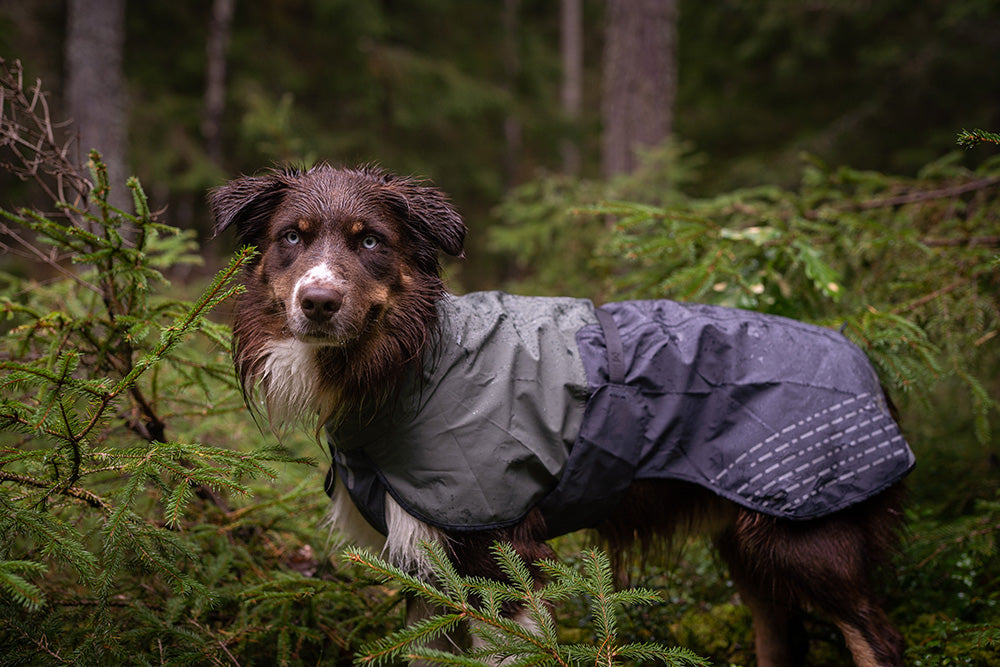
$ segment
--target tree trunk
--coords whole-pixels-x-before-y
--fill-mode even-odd
[[[605,177],[634,171],[638,165],[637,148],[657,146],[669,137],[671,130],[677,78],[676,47],[677,0],[607,0],[606,35],[602,92],[602,170]]]
[[[125,25],[125,0],[70,0],[68,4],[66,59],[67,75],[67,102],[69,112],[79,136],[82,162],[86,162],[89,149],[98,149],[107,167],[111,189],[110,204],[131,211],[131,195],[124,185],[127,175],[127,122],[123,56]]]
[[[201,129],[207,155],[217,166],[222,164],[222,119],[225,107],[226,54],[230,36],[230,31],[235,4],[235,0],[213,0],[212,13],[206,49],[206,84]]]
[[[560,8],[561,22],[560,34],[561,42],[562,75],[561,100],[564,117],[570,132],[563,140],[561,148],[563,167],[563,173],[570,175],[578,175],[581,170],[581,155],[576,131],[582,108],[583,74],[583,29],[582,0],[561,0]]]
[[[521,68],[518,30],[519,22],[520,0],[503,0],[503,35],[505,72],[511,100],[518,100],[518,82]],[[505,146],[504,169],[505,186],[509,189],[517,183],[522,143],[522,125],[516,102],[513,103],[504,120],[504,130]]]

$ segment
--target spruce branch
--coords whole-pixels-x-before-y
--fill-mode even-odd
[[[962,129],[957,136],[957,144],[963,148],[968,149],[984,143],[1000,144],[1000,134],[979,129],[969,130]]]
[[[437,543],[422,543],[420,548],[429,563],[434,581],[447,580],[444,586],[428,583],[407,573],[362,549],[352,548],[345,551],[347,561],[374,573],[378,579],[399,585],[404,591],[420,597],[442,612],[363,647],[356,664],[373,665],[400,658],[449,665],[481,665],[502,663],[513,665],[611,665],[623,659],[657,661],[672,665],[707,665],[703,659],[686,650],[655,643],[638,644],[618,643],[616,613],[624,604],[647,604],[660,598],[649,590],[614,590],[612,569],[607,555],[596,550],[584,553],[582,571],[552,561],[541,561],[535,565],[556,580],[538,587],[525,563],[510,545],[498,544],[493,546],[494,557],[507,582],[456,576],[442,546]],[[595,643],[559,644],[547,594],[559,599],[583,594],[590,602],[595,625]],[[458,655],[427,648],[424,643],[456,628],[459,623],[469,623],[469,628],[480,640],[477,647]],[[502,606],[497,600],[514,601],[529,614],[535,624],[526,626],[504,615]]]
[[[45,597],[42,590],[22,577],[23,573],[42,574],[46,570],[45,566],[37,562],[24,560],[16,560],[10,561],[0,560],[0,590],[13,597],[16,602],[30,611],[35,611],[45,603]]]
[[[17,484],[46,490],[46,495],[56,492],[69,497],[79,499],[94,508],[104,510],[108,509],[107,503],[98,495],[86,489],[62,484],[53,484],[27,475],[14,473],[0,469],[0,482],[12,482]]]

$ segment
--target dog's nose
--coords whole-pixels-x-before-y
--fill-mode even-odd
[[[319,286],[310,286],[303,288],[299,296],[299,305],[303,313],[311,320],[318,323],[328,322],[340,308],[343,301],[343,293],[336,289]]]

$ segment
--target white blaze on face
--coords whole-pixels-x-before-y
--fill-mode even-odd
[[[347,282],[339,273],[335,271],[326,263],[322,262],[314,266],[307,271],[295,282],[291,295],[291,301],[288,305],[288,311],[290,315],[290,323],[294,330],[304,325],[306,318],[300,307],[300,295],[303,289],[310,287],[322,287],[338,289],[345,291],[348,286]]]

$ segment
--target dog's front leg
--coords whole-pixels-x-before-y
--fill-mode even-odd
[[[462,623],[449,633],[423,644],[427,648],[459,654],[466,651],[473,646],[473,638],[466,624]],[[406,624],[409,626],[436,615],[447,613],[445,609],[431,604],[419,597],[407,597],[406,606]],[[415,660],[409,664],[419,667],[424,667],[433,664],[427,661]]]
[[[449,633],[422,645],[428,648],[458,654],[472,649],[485,647],[486,643],[483,639],[472,632],[468,624],[462,623]],[[445,609],[431,605],[420,598],[407,598],[407,613],[406,622],[408,626],[435,615],[447,613]],[[537,625],[524,611],[520,611],[511,618],[530,632],[538,631]],[[499,667],[505,664],[510,660],[486,660],[486,663]],[[432,665],[429,661],[417,660],[409,664],[421,667]]]

